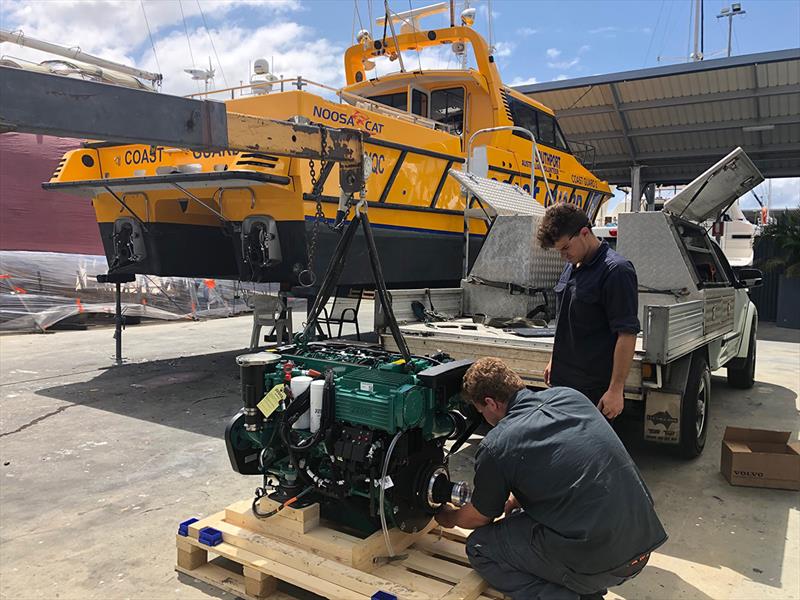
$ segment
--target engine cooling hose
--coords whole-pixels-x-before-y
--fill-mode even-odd
[[[393,438],[388,448],[384,461],[382,471],[382,477],[380,482],[379,503],[379,513],[383,534],[389,557],[392,559],[395,555],[388,531],[384,507],[385,503],[385,484],[389,465],[394,448],[397,442],[404,432],[403,430],[399,430]]]

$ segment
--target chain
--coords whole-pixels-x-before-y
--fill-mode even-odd
[[[325,214],[322,208],[322,202],[319,197],[323,190],[317,190],[317,167],[313,158],[308,160],[308,171],[311,178],[311,193],[317,202],[317,208],[314,217],[314,224],[311,230],[311,239],[306,250],[306,255],[308,258],[308,267],[306,270],[309,274],[308,281],[308,285],[314,285],[316,278],[314,271],[314,258],[317,253],[317,240],[319,236],[319,224],[325,220]],[[324,127],[320,127],[320,158],[324,160],[327,147],[327,135]]]

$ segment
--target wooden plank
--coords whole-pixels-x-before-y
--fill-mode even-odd
[[[246,600],[260,600],[246,593],[245,587],[244,576],[212,563],[207,563],[196,569],[188,570],[179,566],[176,567],[176,571],[230,593],[236,597],[242,598]]]
[[[189,525],[188,528],[189,537],[197,538],[199,534],[199,530],[205,527],[212,526],[211,524],[219,521],[225,516],[225,511],[220,511],[218,512],[203,518]]]
[[[476,572],[472,571],[456,585],[451,589],[449,593],[442,597],[441,600],[474,600],[480,596],[484,590],[488,587],[488,583]]]
[[[223,546],[239,549],[251,556],[262,558],[287,569],[293,569],[310,577],[332,582],[355,593],[370,596],[377,590],[383,590],[408,600],[423,600],[426,596],[394,583],[374,576],[349,566],[294,546],[224,522],[219,522],[214,526],[223,533],[224,544],[213,547],[214,554]],[[286,581],[282,571],[277,572],[265,571]],[[305,589],[311,589],[301,580],[296,584]]]
[[[230,560],[272,576],[312,592],[333,599],[352,600],[368,600],[371,595],[361,593],[319,577],[308,572],[268,558],[236,546],[224,542],[213,547],[213,552]]]
[[[382,531],[379,530],[353,548],[353,566],[367,570],[371,570],[375,557],[386,557],[388,553]],[[393,551],[397,554],[402,553],[416,541],[433,529],[436,525],[436,521],[432,519],[419,533],[407,533],[395,528],[389,530],[389,535]]]
[[[188,544],[183,548],[179,543],[177,547],[177,565],[189,571],[195,569],[208,562],[208,555],[205,549]],[[179,540],[179,542],[183,542],[183,540]]]
[[[458,562],[462,564],[469,564],[466,554],[464,544],[445,538],[437,539],[435,536],[427,535],[415,542],[413,548],[424,551],[427,553],[444,557]]]
[[[382,577],[386,579],[427,595],[433,598],[439,598],[449,592],[452,586],[452,582],[447,583],[416,573],[406,570],[405,561],[402,563],[385,565],[373,571],[374,575]]]
[[[321,554],[341,561],[351,566],[354,564],[353,547],[362,540],[354,536],[322,527],[318,527],[303,534],[302,542],[304,546]],[[294,531],[283,527],[283,522],[272,517],[264,520],[255,517],[251,512],[249,503],[245,501],[230,506],[225,512],[225,522],[252,531],[262,533],[271,537],[297,543],[299,535]]]
[[[247,593],[245,587],[245,579],[243,575],[211,562],[193,571],[187,571],[179,567],[176,568],[176,571],[187,576],[227,592],[237,598],[241,598],[245,600],[265,600],[262,598],[258,598]],[[279,590],[270,593],[267,600],[298,600],[293,596]]]
[[[246,593],[260,599],[264,598],[276,590],[277,586],[277,579],[260,571],[244,566],[243,573],[245,584],[245,589]]]
[[[472,569],[465,565],[434,557],[417,550],[410,549],[408,558],[403,561],[402,565],[406,568],[425,574],[437,577],[452,584],[458,582],[469,573]]]
[[[294,538],[298,534],[304,534],[318,526],[320,518],[320,505],[316,503],[307,507],[296,509],[289,507],[282,509],[276,514],[269,518],[272,525],[278,524],[281,528],[292,532]],[[258,519],[252,512],[252,502],[244,500],[229,507],[225,511],[227,516],[229,512],[236,514],[241,514],[246,510],[254,519]],[[265,513],[277,509],[281,504],[263,496],[259,501],[259,511]]]

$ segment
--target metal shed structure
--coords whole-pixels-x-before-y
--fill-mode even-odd
[[[517,90],[537,99],[554,110],[565,136],[571,141],[592,146],[594,159],[593,171],[613,184],[631,186],[637,203],[646,184],[679,184],[688,182],[736,146],[742,146],[766,177],[800,176],[800,48],[770,52],[567,80],[521,86]]]

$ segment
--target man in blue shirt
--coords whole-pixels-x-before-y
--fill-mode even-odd
[[[556,329],[552,357],[543,375],[547,386],[566,386],[580,391],[590,399],[607,418],[613,419],[624,410],[624,386],[634,354],[637,334],[640,329],[638,317],[638,285],[636,273],[632,263],[617,253],[592,233],[590,220],[580,208],[572,204],[561,203],[549,207],[539,227],[537,237],[542,248],[555,248],[567,262],[555,290],[557,297]]]
[[[521,379],[497,358],[483,358],[475,362],[464,376],[462,394],[493,428],[480,443],[476,457],[472,502],[457,510],[447,505],[435,517],[442,526],[474,529],[465,546],[471,565],[491,586],[517,600],[575,600],[602,597],[608,587],[615,586],[637,575],[648,561],[650,552],[665,542],[667,537],[653,507],[652,499],[637,468],[609,424],[582,394],[570,388],[558,387],[536,393],[526,389]],[[505,512],[505,518],[495,522]]]

